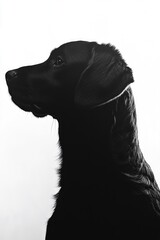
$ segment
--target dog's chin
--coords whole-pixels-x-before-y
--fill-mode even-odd
[[[36,109],[37,110],[32,110],[32,114],[36,117],[41,118],[47,116],[47,114],[42,112],[43,111],[40,111]]]
[[[32,111],[33,115],[39,118],[40,118],[44,117],[48,115],[47,113],[43,111],[43,108],[36,104],[32,104],[31,108],[32,106]]]
[[[18,107],[27,112],[32,112],[34,116],[39,117],[37,118],[41,118],[47,116],[48,114],[43,111],[41,107],[36,104],[30,103],[24,103],[20,101],[19,101],[16,99],[12,98],[12,100]]]

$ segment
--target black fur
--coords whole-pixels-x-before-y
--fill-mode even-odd
[[[99,45],[94,42],[87,42],[79,41],[65,44],[54,50],[47,61],[41,64],[10,71],[6,74],[7,83],[13,101],[25,111],[32,111],[34,115],[41,117],[49,114],[59,121],[59,140],[62,151],[62,162],[60,172],[60,184],[61,188],[58,194],[55,210],[47,225],[46,240],[59,239],[109,239],[113,240],[124,239],[160,239],[160,192],[151,169],[145,160],[139,146],[137,129],[135,105],[130,85],[133,81],[132,71],[126,64],[121,55],[111,44]]]

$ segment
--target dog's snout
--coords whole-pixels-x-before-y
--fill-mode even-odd
[[[6,79],[7,81],[11,80],[11,79],[16,77],[17,75],[17,71],[15,70],[11,70],[7,72],[6,75]]]

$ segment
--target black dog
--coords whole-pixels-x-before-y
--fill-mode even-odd
[[[58,195],[56,206],[53,216],[48,221],[46,240],[79,239],[112,239],[116,240],[123,239],[160,239],[160,193],[152,172],[149,166],[144,159],[139,146],[137,134],[135,105],[130,85],[133,81],[132,71],[126,64],[119,52],[112,45],[100,45],[94,42],[77,41],[64,44],[53,51],[47,61],[39,65],[24,67],[7,72],[6,79],[13,102],[26,111],[30,111],[39,118],[48,114],[59,120],[59,138],[62,151],[62,164],[60,172],[61,178],[60,183],[61,189]]]

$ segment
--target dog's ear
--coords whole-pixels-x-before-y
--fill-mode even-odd
[[[75,103],[80,106],[85,107],[95,107],[99,105],[102,105],[106,103],[111,101],[123,93],[127,86],[134,81],[133,78],[131,69],[125,63],[120,54],[113,46],[109,45],[97,45],[92,49],[92,56],[89,62],[87,68],[83,72],[77,85],[75,91]]]

